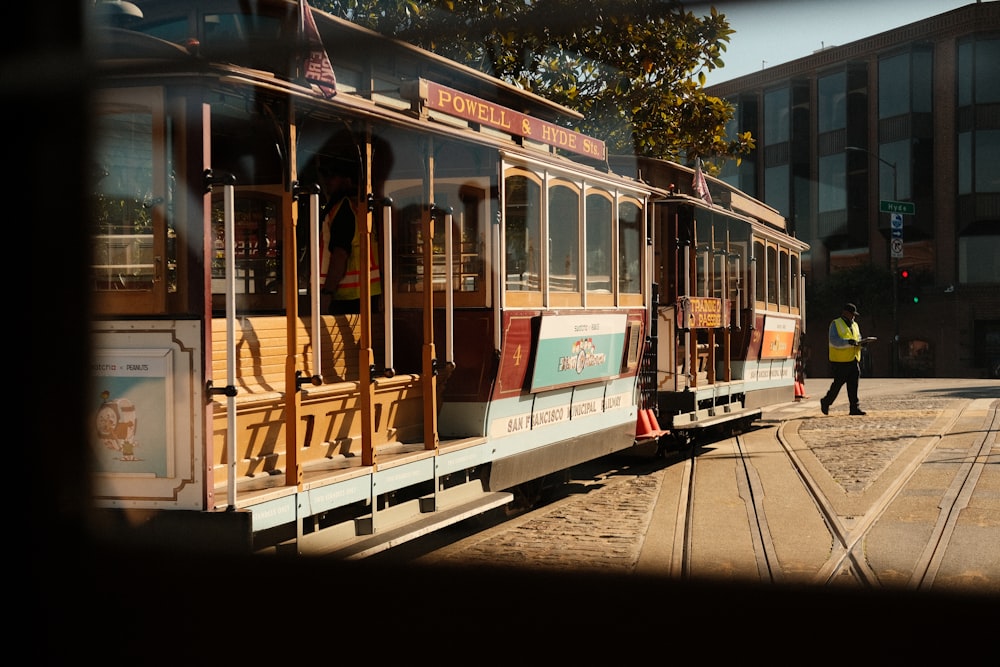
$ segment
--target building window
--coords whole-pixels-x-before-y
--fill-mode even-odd
[[[985,130],[976,132],[975,144],[975,155],[974,166],[975,172],[974,185],[976,193],[995,193],[1000,192],[1000,162],[997,158],[1000,153],[1000,129],[995,130]]]
[[[958,135],[958,194],[989,193],[1000,193],[1000,163],[995,156],[1000,155],[1000,130],[982,130],[974,132],[964,132]]]
[[[846,156],[843,152],[822,157],[818,161],[818,211],[821,213],[846,209],[847,204],[846,191]]]
[[[784,216],[788,218],[790,207],[789,186],[790,180],[788,163],[765,169],[765,192],[764,201],[777,210]]]
[[[973,190],[972,184],[973,176],[973,132],[963,132],[958,134],[957,147],[957,186],[959,195],[968,194],[972,194]]]
[[[882,119],[905,114],[909,112],[909,54],[901,54],[879,60],[879,83],[878,87],[879,107],[879,118]]]
[[[789,141],[790,135],[790,92],[787,87],[764,94],[764,131],[763,142],[765,146]]]
[[[996,39],[975,41],[971,40],[958,45],[958,103],[960,107],[976,104],[996,103],[1000,101],[1000,40]]]
[[[847,105],[846,82],[847,76],[845,71],[819,78],[818,83],[817,126],[820,133],[846,128],[846,115]]]
[[[1000,255],[1000,223],[990,211],[995,211],[996,193],[1000,193],[1000,165],[995,156],[1000,154],[1000,129],[996,114],[991,111],[1000,100],[1000,39],[971,40],[961,43],[958,48],[957,90],[959,129],[957,145],[957,185],[960,203],[959,210],[967,213],[957,221],[963,232],[958,241],[958,279],[960,283],[1000,283],[1000,266],[994,259]]]
[[[1000,255],[1000,235],[975,235],[959,237],[959,282],[964,284],[973,283],[1000,283],[1000,263],[996,262],[996,258]]]
[[[927,50],[919,50],[912,53],[912,111],[916,113],[931,113],[933,109],[933,53]]]
[[[738,189],[740,188],[739,167],[737,160],[733,159],[723,161],[718,178]],[[727,139],[731,140],[736,138],[740,132],[739,117],[740,119],[740,110],[738,102],[728,101],[733,105],[734,111],[732,116],[725,126],[725,134]]]
[[[995,120],[996,114],[986,113],[986,106],[1000,102],[1000,68],[997,64],[1000,60],[1000,39],[965,42],[959,46],[958,78],[959,128],[957,155],[957,177],[959,194],[1000,193],[1000,164],[995,157],[1000,149],[1000,128]],[[968,109],[975,106],[982,107],[983,111]]]
[[[932,109],[933,77],[933,54],[928,50],[921,49],[879,59],[879,82],[878,89],[879,119],[885,119],[912,113],[930,113]]]
[[[911,150],[911,142],[908,138],[904,140],[881,144],[879,148],[879,194],[881,200],[903,200],[907,201],[911,199],[910,176]],[[895,173],[893,169],[890,164],[895,166]]]

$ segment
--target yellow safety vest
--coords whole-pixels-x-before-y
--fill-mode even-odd
[[[842,362],[859,361],[861,356],[861,347],[848,344],[841,347],[835,346],[831,339],[829,347],[829,360],[833,362]],[[859,341],[861,337],[859,327],[856,322],[852,322],[849,327],[843,318],[836,318],[833,323],[836,326],[839,338],[851,341]]]
[[[345,273],[334,294],[334,299],[339,300],[360,299],[360,227],[355,213],[355,232],[352,239],[351,250]],[[320,282],[323,283],[328,270],[330,257],[329,245],[331,220],[335,220],[340,207],[346,202],[354,214],[354,205],[346,197],[325,217],[322,224],[320,246]],[[370,296],[380,295],[382,291],[379,263],[379,251],[376,237],[372,233],[369,244],[370,290]]]

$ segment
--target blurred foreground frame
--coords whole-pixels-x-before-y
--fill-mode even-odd
[[[18,3],[13,52],[3,53],[3,102],[8,123],[26,139],[21,178],[8,180],[8,200],[26,205],[33,234],[29,259],[42,258],[48,270],[31,272],[32,322],[16,329],[15,338],[31,337],[31,354],[17,354],[20,373],[32,377],[24,450],[42,453],[34,466],[16,466],[28,479],[20,505],[42,502],[41,516],[27,508],[14,515],[30,517],[32,541],[26,545],[41,596],[30,594],[46,630],[41,663],[98,654],[111,665],[142,658],[144,664],[176,664],[181,656],[240,659],[256,662],[297,655],[306,629],[289,603],[312,607],[319,600],[349,612],[335,622],[349,631],[335,640],[341,646],[376,613],[386,613],[385,596],[435,610],[427,619],[397,614],[392,630],[397,639],[438,639],[446,631],[453,648],[478,648],[474,663],[494,651],[498,639],[520,653],[525,646],[552,646],[563,660],[649,652],[648,641],[670,632],[670,616],[681,616],[727,636],[734,655],[768,637],[767,657],[781,661],[781,647],[801,661],[801,642],[781,641],[800,633],[822,631],[826,621],[849,619],[870,659],[928,657],[927,637],[940,637],[952,660],[989,643],[968,635],[968,623],[997,608],[990,601],[935,595],[895,595],[714,585],[591,575],[518,574],[488,570],[385,570],[362,565],[223,557],[177,557],[167,553],[98,550],[88,533],[90,499],[84,401],[89,380],[90,335],[84,225],[88,113],[88,87],[82,3]],[[247,613],[269,617],[266,638],[248,639],[254,625]],[[379,647],[379,653],[419,651],[418,645],[399,640]],[[209,596],[215,607],[209,614],[197,596]],[[483,661],[488,665],[507,658],[502,650]],[[363,630],[352,638],[371,641]],[[168,600],[151,607],[149,599]],[[895,616],[891,631],[884,623]]]

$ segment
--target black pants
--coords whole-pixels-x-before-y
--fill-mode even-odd
[[[848,362],[831,362],[833,380],[822,402],[828,406],[832,405],[839,393],[842,386],[846,385],[847,393],[851,410],[859,409],[859,401],[858,392],[860,373],[860,366],[858,360]]]

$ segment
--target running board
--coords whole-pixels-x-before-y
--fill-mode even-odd
[[[431,513],[424,517],[383,532],[373,534],[351,545],[335,551],[324,553],[324,557],[330,557],[341,560],[360,560],[466,519],[483,513],[488,510],[508,504],[513,500],[513,494],[508,492],[492,492],[466,503]]]
[[[673,416],[671,427],[676,430],[681,429],[690,430],[703,428],[739,419],[745,419],[750,420],[759,419],[762,414],[762,410],[758,408],[742,408],[735,410],[724,409],[720,406],[713,411],[705,410]]]

